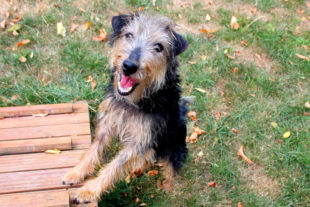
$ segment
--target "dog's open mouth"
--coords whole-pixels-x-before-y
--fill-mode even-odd
[[[118,82],[118,91],[120,95],[125,96],[130,94],[134,91],[136,87],[139,83],[131,77],[120,74],[120,78]]]

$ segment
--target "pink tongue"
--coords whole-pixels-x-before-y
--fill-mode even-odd
[[[134,80],[129,76],[122,75],[121,81],[120,84],[122,88],[127,89],[130,87],[133,87],[135,84],[136,83],[135,80]]]

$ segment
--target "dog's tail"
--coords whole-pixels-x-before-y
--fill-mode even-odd
[[[186,120],[186,115],[188,111],[188,105],[194,102],[195,98],[194,96],[185,96],[187,97],[182,97],[181,102],[180,109],[180,113],[182,120]]]

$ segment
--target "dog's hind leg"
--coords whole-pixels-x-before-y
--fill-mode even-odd
[[[74,203],[80,203],[92,201],[96,201],[100,196],[103,193],[107,191],[113,187],[115,182],[120,180],[124,178],[126,174],[128,174],[139,166],[143,166],[146,162],[150,162],[153,160],[154,152],[151,150],[146,152],[142,155],[136,148],[135,146],[127,146],[119,152],[117,156],[107,165],[102,169],[100,171],[98,177],[88,181],[78,192],[77,196],[75,198]]]
[[[163,183],[163,189],[165,192],[169,192],[172,191],[174,182],[174,178],[176,174],[176,173],[172,165],[173,164],[168,161],[164,162],[165,164],[162,169],[163,171],[164,182]]]

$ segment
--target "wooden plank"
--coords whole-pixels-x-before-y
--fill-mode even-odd
[[[87,113],[73,113],[71,114],[66,114],[50,115],[43,117],[36,117],[30,116],[11,118],[7,118],[0,120],[0,129],[9,128],[16,128],[23,127],[38,126],[55,125],[68,124],[89,123],[89,114]]]
[[[73,111],[73,104],[71,103],[64,103],[60,104],[54,104],[36,105],[26,106],[8,107],[4,107],[0,108],[0,116],[5,117],[10,117],[27,116],[31,116],[34,114],[55,114],[72,113]]]
[[[73,204],[73,200],[79,189],[80,188],[70,188],[68,189],[71,207],[98,207],[98,203],[96,202],[94,202],[86,204],[77,204],[79,205]]]
[[[91,136],[89,135],[82,135],[78,136],[71,136],[72,140],[72,148],[75,149],[85,149],[89,147],[91,143]]]
[[[73,112],[76,113],[83,113],[87,112],[88,114],[88,105],[86,101],[80,101],[82,102],[74,103],[73,106]]]
[[[62,176],[71,168],[63,168],[59,169],[51,169],[45,170],[29,171],[23,172],[1,173],[0,176],[0,184],[1,182],[0,194],[12,193],[25,192],[42,190],[55,189],[63,189],[69,187],[66,185],[62,185]],[[75,186],[81,186],[80,184]]]
[[[20,140],[4,141],[0,141],[0,155],[19,154],[23,153],[44,152],[45,150],[52,149],[67,150],[72,149],[72,142],[70,137],[55,137],[57,138],[52,138],[48,139],[44,138],[42,139]]]
[[[48,207],[68,207],[70,206],[69,199],[69,192],[66,190],[53,190],[49,191],[44,191],[30,192],[24,193],[6,194],[0,195],[0,205],[3,207],[43,207],[41,206]]]
[[[43,126],[25,127],[21,128],[5,129],[0,129],[0,141],[10,140],[23,139],[31,139],[35,138],[54,137],[64,136],[79,135],[85,135],[90,134],[90,128],[89,123],[82,123],[78,124],[71,124],[57,125]]]
[[[59,154],[54,154],[40,153],[30,154],[12,155],[0,156],[0,173],[15,172],[35,170],[62,168],[72,167],[76,165],[79,161],[84,151],[85,150],[72,150],[70,151],[63,151]]]

